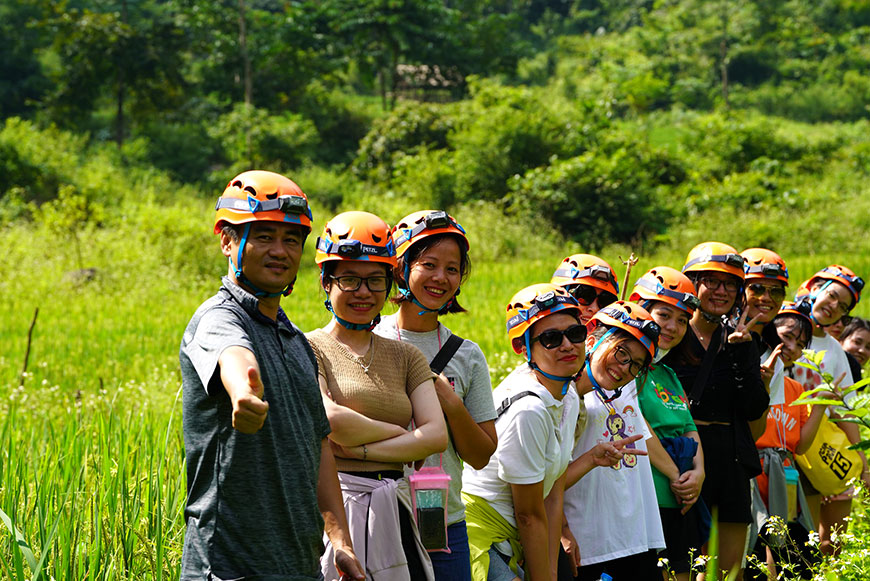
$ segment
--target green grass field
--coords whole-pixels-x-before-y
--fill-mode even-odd
[[[121,236],[100,230],[88,236],[83,252],[86,265],[98,268],[93,282],[72,283],[67,273],[76,268],[71,241],[53,238],[47,230],[22,226],[0,235],[0,250],[7,258],[7,275],[0,283],[0,409],[0,503],[4,526],[0,528],[0,573],[8,579],[178,579],[182,543],[185,487],[177,352],[182,331],[195,307],[215,291],[225,268],[206,216],[203,223],[205,234],[172,255],[158,235]],[[458,333],[479,343],[490,361],[495,382],[520,361],[509,351],[504,330],[504,305],[516,289],[548,278],[566,252],[582,250],[541,243],[532,235],[520,257],[500,255],[482,239],[471,239],[485,258],[477,261],[460,297],[470,313],[452,316],[444,321]],[[295,292],[283,302],[286,312],[305,331],[327,323],[310,240]],[[866,506],[855,506],[857,536],[849,536],[843,558],[824,565],[836,578],[861,579],[870,566],[862,538],[867,538]],[[786,256],[795,282],[831,261],[843,262],[861,273],[870,273],[870,259],[851,256]],[[632,278],[660,262],[680,267],[680,255],[641,256]],[[26,377],[20,383],[29,326],[38,307]],[[616,266],[619,255],[628,256],[629,248],[610,248],[600,254]],[[870,310],[865,302],[855,312],[866,317]],[[535,257],[535,247],[547,253]]]

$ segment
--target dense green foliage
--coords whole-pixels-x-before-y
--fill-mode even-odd
[[[180,333],[196,306],[214,291],[225,266],[211,231],[214,199],[233,174],[253,166],[288,173],[312,199],[317,230],[332,213],[353,207],[377,212],[391,223],[421,207],[448,208],[469,231],[474,267],[462,300],[471,313],[450,318],[450,327],[481,344],[496,382],[517,363],[504,338],[503,306],[515,289],[547,278],[565,253],[594,250],[615,265],[633,250],[642,257],[633,274],[660,263],[678,266],[689,247],[704,239],[720,239],[740,248],[765,245],[782,253],[796,283],[826,263],[839,262],[870,276],[870,108],[870,9],[853,0],[776,1],[420,0],[23,0],[0,3],[0,247],[8,273],[0,279],[0,506],[9,519],[0,528],[0,576],[31,579],[41,557],[45,575],[60,579],[177,579],[183,529],[184,466],[179,426],[177,353]],[[298,285],[284,308],[307,331],[326,323],[309,241]],[[819,574],[862,580],[868,570],[866,505],[857,505],[843,558],[827,561]],[[38,308],[26,374],[22,377],[29,327]],[[855,312],[870,314],[867,300]]]

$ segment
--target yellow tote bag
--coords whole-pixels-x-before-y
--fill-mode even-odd
[[[831,496],[839,494],[847,490],[849,481],[859,476],[862,468],[862,463],[857,451],[847,449],[851,444],[845,433],[825,416],[809,450],[804,454],[794,456],[802,472],[809,480],[812,485],[824,496]]]

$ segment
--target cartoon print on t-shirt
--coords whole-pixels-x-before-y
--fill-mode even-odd
[[[612,442],[628,438],[630,436],[626,432],[626,423],[623,417],[617,413],[615,409],[611,409],[605,421],[607,429],[606,436],[608,431],[610,435],[609,440]],[[620,463],[612,467],[617,470],[624,466],[628,468],[634,467],[638,461],[635,455],[625,455]],[[635,444],[628,444],[623,449],[636,448]],[[623,413],[634,410],[629,406],[623,410]]]

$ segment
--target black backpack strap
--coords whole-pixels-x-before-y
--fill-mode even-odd
[[[722,334],[726,332],[722,327],[718,327],[713,334],[700,366],[690,393],[688,394],[688,398],[691,404],[700,403],[707,384],[715,357],[719,350],[721,343]]]
[[[499,406],[496,411],[497,413],[497,419],[501,417],[508,409],[513,403],[522,398],[528,396],[534,396],[540,398],[540,397],[537,393],[530,391],[524,391],[515,395],[510,398],[506,398]]]
[[[464,341],[463,338],[455,334],[451,334],[450,336],[430,363],[430,370],[439,375]]]

